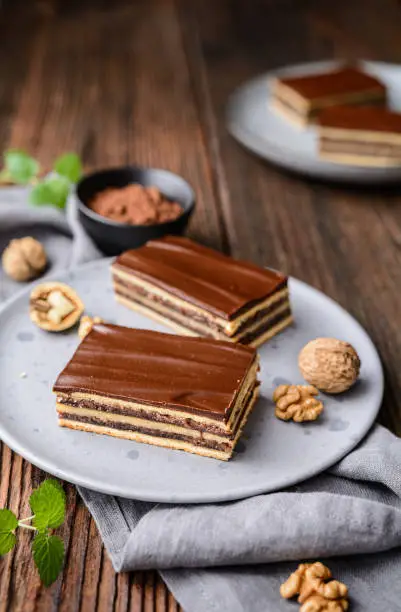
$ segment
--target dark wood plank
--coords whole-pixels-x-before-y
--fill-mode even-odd
[[[149,0],[145,2],[85,0],[27,2],[12,0],[0,15],[0,142],[3,149],[13,145],[30,149],[47,168],[58,153],[76,149],[90,167],[121,164],[128,161],[167,167],[186,176],[196,189],[199,204],[191,228],[192,237],[238,256],[284,269],[331,294],[360,319],[379,346],[386,370],[387,388],[382,420],[400,434],[401,375],[396,366],[401,347],[399,306],[401,225],[401,207],[399,192],[359,191],[313,183],[283,173],[245,153],[227,134],[224,127],[224,106],[228,95],[240,83],[253,75],[282,64],[339,56],[354,58],[363,56],[394,61],[401,59],[401,9],[397,0],[382,0],[378,27],[376,0],[338,0],[334,3],[316,0],[222,0],[217,4],[196,0]],[[178,605],[154,572],[115,576],[94,524],[72,486],[68,486],[69,514],[62,534],[68,550],[64,574],[49,590],[42,587],[31,559],[29,533],[23,533],[15,550],[0,561],[0,612],[17,611],[47,612],[52,611],[179,612]],[[25,514],[30,491],[46,476],[1,445],[0,505]]]

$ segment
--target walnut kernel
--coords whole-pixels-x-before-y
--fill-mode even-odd
[[[46,267],[47,263],[47,257],[44,248],[40,242],[31,237],[24,237],[24,238],[12,240],[5,249],[2,255],[2,265],[5,273],[14,280],[21,282],[30,280],[40,275]]]
[[[100,317],[96,316],[92,318],[91,316],[86,315],[81,317],[78,331],[78,335],[82,340],[87,336],[92,329],[95,324],[99,324],[105,322]]]
[[[74,290],[66,284],[55,282],[49,282],[38,285],[32,290],[30,298],[30,317],[33,322],[41,328],[47,331],[52,331],[56,332],[68,329],[77,323],[84,309],[84,305]]]
[[[317,419],[323,410],[323,403],[315,397],[318,393],[317,389],[310,385],[280,385],[274,390],[273,399],[276,405],[276,409],[275,413],[278,418],[287,421],[292,419],[296,422],[312,421]]]
[[[349,389],[355,382],[359,376],[360,366],[360,360],[358,355],[354,348],[349,343],[332,338],[317,338],[304,346],[299,355],[298,360],[299,367],[302,374],[306,381],[324,392],[334,394],[343,392]]]

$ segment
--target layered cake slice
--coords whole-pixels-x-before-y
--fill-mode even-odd
[[[339,107],[326,110],[319,119],[319,152],[322,157],[335,162],[346,164],[383,167],[390,166],[397,166],[401,164],[401,114],[382,108],[366,107],[357,109],[352,107]]]
[[[321,111],[328,107],[342,105],[356,105],[373,104],[384,105],[386,100],[386,88],[379,80],[355,67],[344,67],[339,69],[317,74],[277,79],[272,83],[271,106],[288,120],[297,125],[303,126],[309,123],[314,122]]]
[[[222,460],[229,460],[258,395],[258,356],[253,348],[202,338],[192,338],[97,323],[82,341],[71,360],[59,376],[54,386],[60,426],[123,438],[193,453]]]
[[[149,242],[139,249],[128,251],[119,256],[112,265],[112,271],[115,293],[118,301],[173,328],[180,333],[203,336],[245,344],[256,347],[289,325],[292,321],[287,282],[287,277],[274,271],[262,268],[252,264],[236,260],[182,237],[167,237],[162,239]]]

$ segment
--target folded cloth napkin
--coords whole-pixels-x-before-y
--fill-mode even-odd
[[[97,524],[116,571],[140,569],[158,569],[169,587],[186,612],[284,612],[298,609],[297,604],[280,599],[279,586],[297,566],[300,561],[326,559],[335,577],[349,585],[352,608],[355,612],[398,612],[401,608],[401,441],[383,427],[375,426],[360,446],[329,471],[302,484],[285,490],[230,503],[179,506],[141,502],[103,495],[80,487],[79,491]],[[77,222],[74,201],[70,201],[67,217],[52,208],[30,209],[25,206],[25,191],[12,189],[0,191],[0,250],[14,236],[33,235],[43,241],[50,255],[52,271],[100,256]],[[0,300],[12,293],[18,285],[0,276]]]

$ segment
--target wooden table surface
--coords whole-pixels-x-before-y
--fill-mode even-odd
[[[401,5],[395,0],[221,0],[217,2],[202,0],[85,1],[81,0],[8,0],[0,13],[0,141],[3,149],[13,146],[26,148],[48,166],[57,154],[70,150],[80,153],[88,167],[118,165],[129,161],[169,168],[187,177],[197,191],[198,205],[190,230],[191,237],[230,254],[279,268],[323,290],[354,314],[371,335],[381,353],[386,373],[386,392],[380,420],[392,429],[401,433],[401,303],[401,190],[359,190],[314,183],[286,174],[247,153],[229,137],[224,127],[224,104],[230,92],[245,79],[278,65],[335,57],[378,59],[397,62],[401,60]],[[93,521],[72,486],[68,486],[68,518],[62,534],[67,550],[64,574],[49,590],[42,587],[31,559],[29,533],[20,534],[16,549],[0,560],[0,612],[21,611],[177,612],[180,608],[154,572],[115,575]],[[23,460],[3,444],[0,453],[0,504],[26,517],[30,492],[46,475]]]

